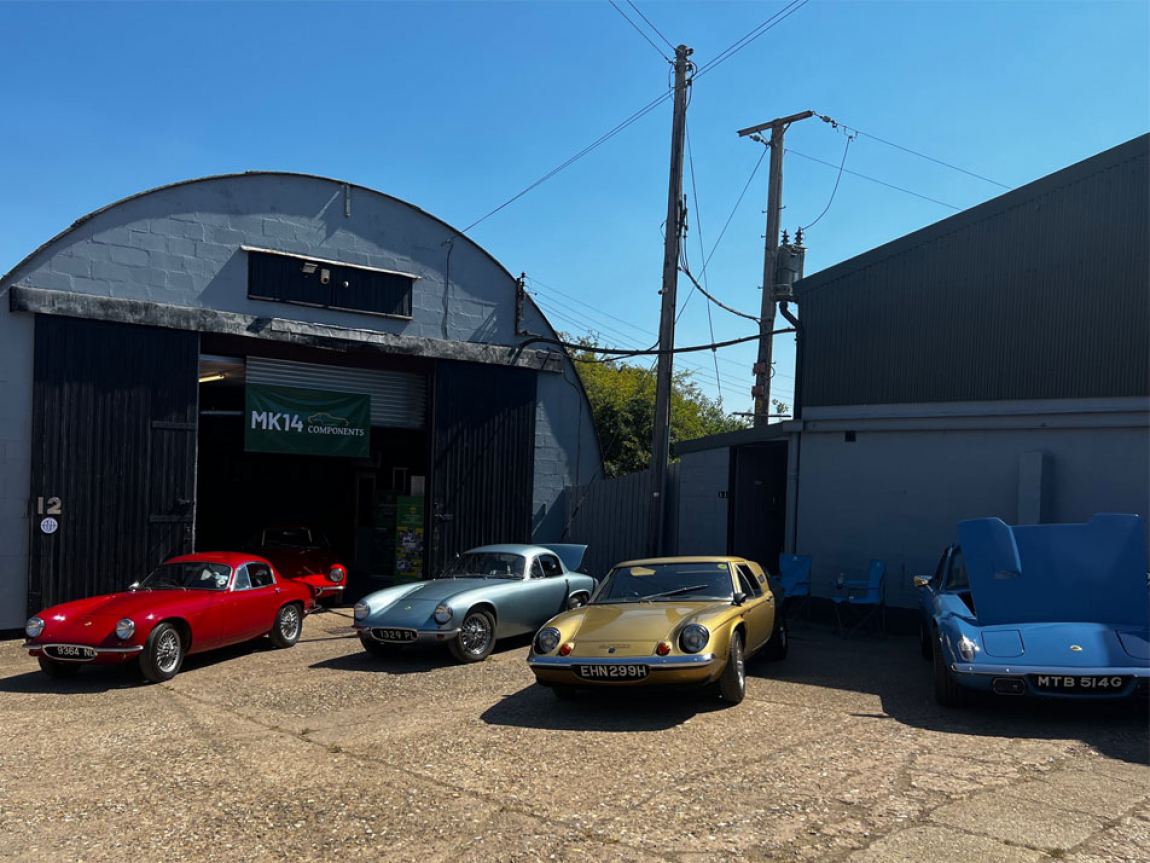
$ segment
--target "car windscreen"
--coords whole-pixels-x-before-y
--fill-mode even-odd
[[[196,561],[191,562],[165,563],[157,568],[138,584],[138,589],[187,589],[221,591],[226,589],[232,568],[224,564]]]
[[[451,562],[440,577],[445,578],[480,577],[487,578],[522,579],[524,575],[526,560],[524,556],[505,552],[468,552],[461,555]]]
[[[728,564],[720,562],[703,563],[652,563],[617,567],[610,572],[592,599],[591,604],[649,601],[704,600],[731,600],[733,596],[732,580]]]
[[[263,545],[271,547],[306,548],[313,548],[320,545],[318,536],[313,537],[312,532],[305,528],[285,528],[281,529],[268,529],[263,532]]]

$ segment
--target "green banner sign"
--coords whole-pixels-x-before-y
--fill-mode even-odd
[[[370,453],[370,396],[248,383],[245,390],[244,433],[244,451],[367,458]]]

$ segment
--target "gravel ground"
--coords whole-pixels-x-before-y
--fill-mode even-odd
[[[842,641],[817,628],[795,632],[787,661],[750,663],[747,701],[731,709],[692,694],[586,696],[563,704],[531,681],[524,639],[504,645],[482,666],[458,667],[437,651],[412,650],[397,660],[371,660],[351,635],[345,611],[309,617],[301,644],[282,652],[260,642],[190,659],[171,684],[146,686],[131,669],[86,669],[72,681],[49,681],[14,641],[0,643],[0,722],[5,730],[0,766],[0,860],[116,861],[131,860],[312,861],[600,861],[706,863],[713,861],[1037,861],[1057,858],[1078,863],[1150,860],[1150,779],[1147,705],[1043,704],[1005,700],[947,712],[932,703],[929,668],[912,639]]]

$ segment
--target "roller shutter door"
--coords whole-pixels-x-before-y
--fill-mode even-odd
[[[267,384],[339,392],[366,394],[371,397],[371,422],[373,426],[396,428],[419,429],[426,427],[427,401],[427,385],[425,376],[416,373],[369,369],[361,369],[255,357],[247,357],[246,378],[249,383]]]

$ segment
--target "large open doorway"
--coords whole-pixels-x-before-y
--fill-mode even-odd
[[[205,336],[200,359],[196,549],[258,549],[267,530],[306,526],[316,541],[322,541],[351,573],[345,600],[399,579],[427,576],[423,538],[430,453],[425,374],[409,363],[388,365],[379,354],[355,357],[345,354]],[[245,437],[246,389],[271,383],[305,389],[370,395],[371,421],[365,450],[355,456],[258,451]]]

